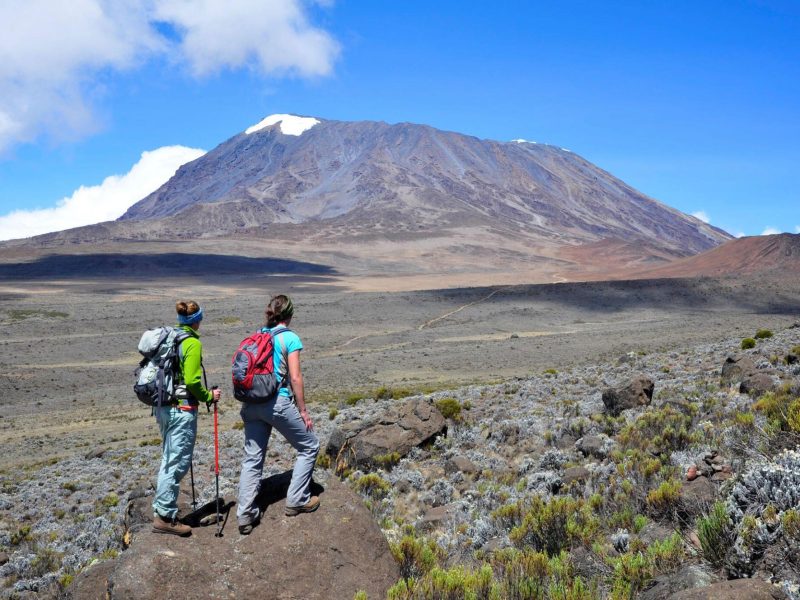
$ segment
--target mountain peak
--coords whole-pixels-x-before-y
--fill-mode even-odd
[[[267,117],[258,123],[246,129],[245,134],[249,135],[276,124],[280,124],[281,133],[285,135],[299,136],[321,122],[317,119],[312,117],[304,117],[288,114],[274,114]]]

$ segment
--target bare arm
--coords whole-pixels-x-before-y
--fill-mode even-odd
[[[313,430],[313,425],[312,421],[308,413],[305,404],[303,378],[300,363],[300,351],[294,351],[288,355],[288,364],[289,378],[293,395],[300,414],[304,421],[308,430]]]

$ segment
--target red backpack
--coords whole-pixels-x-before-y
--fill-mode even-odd
[[[232,379],[235,398],[242,402],[258,404],[267,402],[275,398],[279,390],[285,383],[285,377],[279,381],[274,370],[273,358],[275,335],[289,330],[284,327],[272,334],[266,327],[262,329],[243,340],[240,344],[232,359]]]

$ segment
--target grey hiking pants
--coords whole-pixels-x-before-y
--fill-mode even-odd
[[[286,507],[302,506],[310,500],[310,483],[317,455],[319,451],[319,442],[315,432],[307,430],[304,422],[293,400],[286,396],[279,395],[276,400],[263,404],[243,404],[240,414],[244,424],[244,457],[240,476],[237,515],[238,525],[244,525],[253,522],[259,514],[255,501],[259,491],[266,450],[273,427],[287,440],[298,453],[286,499]]]

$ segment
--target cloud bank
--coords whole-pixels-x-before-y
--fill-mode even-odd
[[[167,57],[168,68],[185,68],[197,78],[228,69],[248,68],[267,76],[322,76],[330,74],[340,47],[329,33],[310,24],[306,1],[300,0],[238,0],[232,3],[221,0],[76,0],[72,2],[53,2],[49,0],[7,0],[0,5],[0,45],[0,153],[19,143],[32,141],[43,135],[62,141],[91,133],[96,127],[93,102],[109,73],[128,71],[144,66],[150,60]]]
[[[710,223],[710,219],[706,212],[701,210],[702,211],[697,211],[692,213],[691,216],[692,216],[707,224]]]
[[[782,233],[781,231],[773,227],[767,227],[762,231],[761,235],[774,235]]]
[[[203,155],[203,150],[179,146],[169,146],[142,153],[140,160],[125,175],[113,175],[105,178],[101,184],[93,186],[82,186],[70,196],[60,200],[54,208],[15,211],[0,218],[0,240],[17,239],[115,219],[119,217],[133,204],[154,191],[168,180],[180,166]]]

